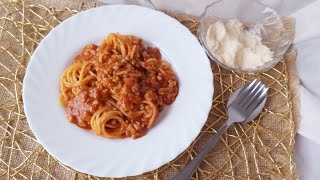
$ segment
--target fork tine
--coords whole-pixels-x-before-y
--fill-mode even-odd
[[[231,96],[228,102],[227,107],[228,109],[235,101],[236,103],[236,101],[240,95],[241,94],[246,90],[247,90],[248,87],[252,82],[249,84],[248,83],[243,86],[237,96],[231,101],[232,97],[231,99]],[[253,80],[256,81],[256,80],[257,79]],[[232,102],[229,102],[230,101]]]
[[[259,83],[255,88],[253,91],[251,91],[249,95],[245,98],[241,104],[241,106],[245,108],[246,109],[248,108],[250,104],[254,101],[254,99],[261,90],[262,92],[262,90],[264,86],[260,81]]]
[[[250,101],[249,103],[249,107],[252,103],[256,102],[256,101],[259,97],[263,91],[265,87],[264,84],[260,84],[262,85],[259,85],[258,89],[254,94],[254,95]]]
[[[257,96],[251,101],[250,105],[246,108],[249,112],[251,112],[258,107],[266,96],[267,94],[268,88],[266,88],[263,84],[262,92],[261,90],[259,94],[257,94]]]
[[[248,94],[240,103],[241,106],[246,107],[249,105],[252,99],[257,92],[258,91],[259,91],[262,85],[262,84],[259,80],[258,83],[256,85]]]
[[[256,79],[250,83],[247,87],[243,89],[235,100],[234,102],[238,104],[240,104],[248,95],[248,94],[258,85],[256,84],[260,82]]]

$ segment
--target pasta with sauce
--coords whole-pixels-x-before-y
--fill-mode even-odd
[[[122,35],[115,33],[110,33],[99,46],[92,44],[85,46],[81,53],[74,58],[71,65],[62,73],[60,80],[60,96],[59,101],[65,108],[69,121],[84,129],[93,130],[97,135],[109,138],[119,138],[130,137],[134,139],[143,136],[154,124],[158,115],[166,105],[173,103],[179,91],[178,83],[175,74],[169,64],[165,61],[161,59],[161,54],[157,48],[145,46],[142,40],[132,35]]]

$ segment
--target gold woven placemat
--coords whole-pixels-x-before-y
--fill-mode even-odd
[[[247,75],[233,73],[213,64],[215,92],[212,108],[206,124],[197,138],[187,150],[174,160],[158,169],[129,179],[169,179],[181,169],[196,153],[206,141],[227,118],[225,106],[229,96],[241,85],[254,78],[260,79],[270,87],[267,104],[260,116],[252,123],[244,125],[237,124],[229,128],[215,148],[205,159],[199,167],[193,178],[198,179],[297,179],[293,157],[294,138],[296,131],[296,117],[293,92],[296,85],[291,85],[298,80],[295,76],[295,52],[291,50],[277,66],[267,72]],[[1,139],[0,156],[0,179],[96,179],[105,179],[81,173],[63,165],[47,153],[45,149],[38,143],[28,125],[23,110],[23,104],[21,96],[23,78],[29,58],[43,37],[54,27],[66,18],[76,14],[77,10],[67,9],[58,10],[41,5],[28,5],[24,1],[12,0],[0,0],[0,135]],[[191,31],[195,32],[199,22],[192,18],[180,17],[176,18],[188,27]],[[293,29],[292,21],[287,21],[288,29]],[[94,3],[81,9],[98,5]],[[78,7],[84,6],[80,4]]]

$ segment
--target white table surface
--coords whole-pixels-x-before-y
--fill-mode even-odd
[[[320,175],[319,166],[320,168],[320,145],[313,141],[301,135],[297,134],[296,138],[295,151],[295,157],[297,168],[299,178],[303,180],[314,180],[319,179]],[[162,9],[170,10],[191,15],[199,16],[203,11],[207,5],[215,1],[216,0],[151,0],[152,2],[157,8]],[[281,12],[281,14],[285,16],[297,11],[302,8],[315,1],[316,0],[261,0],[262,2],[267,4],[271,6],[277,10]],[[147,0],[100,0],[109,3],[125,3],[132,2],[136,3],[138,2],[143,3]],[[305,41],[304,36],[302,37],[298,37]],[[299,54],[299,46],[297,46],[298,52]]]

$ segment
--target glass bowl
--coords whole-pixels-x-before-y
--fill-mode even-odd
[[[271,68],[275,66],[282,58],[285,53],[288,49],[292,41],[290,35],[287,31],[281,18],[277,11],[259,2],[250,0],[219,0],[207,6],[204,13],[200,16],[200,23],[198,31],[199,38],[207,53],[210,58],[218,64],[226,69],[237,72],[244,73],[253,73],[257,72],[266,71]],[[217,21],[225,22],[232,19],[236,19],[242,23],[246,29],[247,29],[251,32],[256,34],[262,38],[262,44],[266,45],[273,52],[273,56],[272,60],[259,67],[250,69],[237,68],[231,67],[223,63],[216,58],[213,53],[211,53],[208,46],[206,42],[206,36],[209,26]]]

